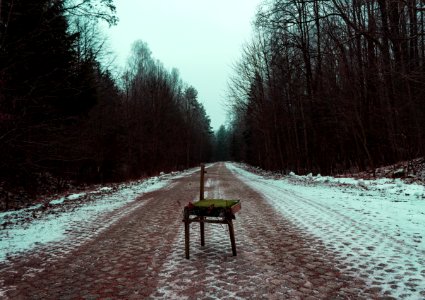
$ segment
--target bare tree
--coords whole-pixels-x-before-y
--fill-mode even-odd
[[[419,33],[424,31],[423,12],[419,1],[405,1],[311,0],[307,1],[291,0],[271,0],[265,2],[258,12],[255,24],[257,41],[244,48],[241,61],[236,65],[235,74],[229,85],[229,98],[232,104],[234,131],[240,141],[233,143],[248,154],[239,153],[238,157],[245,157],[252,163],[268,168],[293,169],[303,173],[313,171],[328,173],[354,168],[367,169],[377,165],[414,157],[424,152],[423,139],[424,108],[418,100],[423,94],[423,81],[424,37]],[[236,126],[244,128],[245,133],[236,133],[241,131]]]

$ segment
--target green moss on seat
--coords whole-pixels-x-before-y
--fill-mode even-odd
[[[216,199],[205,199],[193,203],[194,206],[199,208],[210,207],[214,206],[216,208],[229,208],[238,203],[240,201],[238,200],[234,200]]]

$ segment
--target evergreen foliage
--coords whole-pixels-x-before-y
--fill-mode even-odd
[[[132,54],[133,58],[122,79],[116,78],[100,64],[102,43],[95,28],[98,20],[103,20],[112,25],[117,22],[113,0],[64,0],[2,0],[0,14],[0,198],[3,208],[25,205],[29,195],[33,198],[41,193],[47,194],[64,189],[67,182],[88,183],[125,180],[151,174],[185,168],[210,159],[212,137],[209,119],[197,98],[197,90],[182,83],[176,70],[169,72],[153,57],[147,45],[142,42],[136,42]],[[17,204],[9,195],[21,194]]]

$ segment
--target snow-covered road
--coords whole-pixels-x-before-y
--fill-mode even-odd
[[[243,181],[256,190],[287,219],[306,233],[322,240],[329,250],[333,252],[342,263],[341,271],[361,278],[373,287],[384,289],[384,294],[401,299],[425,299],[425,186],[411,184],[407,185],[398,180],[386,179],[371,181],[313,176],[291,176],[278,179],[256,175],[234,164],[227,164],[227,167]]]
[[[405,184],[401,180],[383,179],[371,181],[317,176],[281,176],[233,163],[208,165],[204,196],[212,198],[241,199],[242,207],[235,220],[236,242],[239,255],[232,257],[226,227],[213,224],[206,226],[206,245],[200,248],[198,230],[193,230],[191,241],[191,261],[184,259],[184,231],[181,220],[182,206],[199,198],[199,173],[194,169],[178,174],[166,174],[146,180],[109,187],[101,187],[51,201],[47,209],[37,206],[18,211],[1,213],[0,220],[3,227],[0,233],[0,298],[11,299],[107,298],[116,299],[311,299],[425,299],[425,246],[423,225],[425,221],[425,190],[423,185]]]

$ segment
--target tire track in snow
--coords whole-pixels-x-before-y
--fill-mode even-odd
[[[159,289],[149,297],[153,299],[351,299],[376,299],[376,294],[368,292],[363,280],[350,277],[342,274],[335,268],[333,259],[324,249],[324,245],[316,240],[310,235],[302,234],[299,229],[286,220],[256,192],[228,172],[222,163],[207,174],[206,197],[232,198],[241,198],[242,208],[235,221],[236,240],[238,257],[232,257],[227,227],[214,224],[206,224],[206,246],[200,247],[198,224],[191,224],[191,260],[184,260],[184,250],[183,227],[179,232],[180,238],[174,242],[173,251],[159,273]]]
[[[178,179],[169,189],[161,189],[144,196],[145,204],[126,213],[101,233],[38,272],[39,267],[43,265],[43,253],[30,255],[40,260],[27,261],[20,265],[16,265],[21,273],[28,267],[34,269],[33,277],[14,276],[8,277],[4,284],[17,286],[15,291],[5,292],[12,299],[248,299],[379,299],[375,291],[369,291],[363,280],[338,271],[333,254],[326,250],[324,243],[303,231],[285,218],[257,192],[226,170],[222,163],[211,167],[209,174],[211,184],[206,191],[209,196],[242,199],[242,209],[235,220],[236,240],[238,255],[233,258],[226,226],[207,224],[206,229],[206,247],[199,247],[199,225],[192,223],[191,261],[184,259],[184,241],[181,204],[199,197],[199,174]]]
[[[378,228],[372,215],[368,215],[367,212],[359,212],[363,218],[359,220],[354,219],[354,216],[350,216],[350,211],[343,213],[343,207],[335,208],[325,203],[306,198],[296,194],[296,192],[277,186],[272,183],[257,176],[246,176],[236,168],[231,165],[229,167],[236,175],[265,196],[268,201],[297,226],[323,240],[328,248],[334,252],[337,258],[343,262],[341,270],[361,278],[370,284],[372,288],[383,289],[384,294],[394,296],[401,299],[418,299],[425,296],[425,269],[424,250],[416,248],[415,245],[402,239],[391,236],[388,232],[389,225]]]

